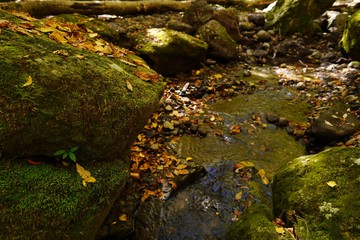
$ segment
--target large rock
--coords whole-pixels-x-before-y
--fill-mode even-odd
[[[295,231],[301,239],[360,239],[360,232],[359,228],[360,216],[360,195],[358,194],[360,170],[360,148],[332,148],[317,154],[297,158],[289,165],[284,168],[275,175],[273,182],[273,195],[275,215],[280,216],[285,210],[288,214],[287,219],[291,221],[295,226]],[[303,222],[303,227],[296,227],[300,221]],[[295,219],[297,215],[301,217],[297,217],[298,222],[297,224]]]
[[[240,14],[238,10],[234,8],[227,8],[225,9],[220,9],[215,11],[213,16],[212,19],[217,21],[225,28],[228,33],[235,41],[239,42],[242,38],[242,36],[240,32],[238,16]]]
[[[305,33],[310,33],[315,30],[315,26],[313,21],[319,17],[328,9],[332,6],[335,0],[279,0],[271,11],[266,14],[267,23],[269,27],[273,27],[280,30],[282,34],[291,34],[297,32]]]
[[[35,29],[26,30],[17,24],[24,20],[0,11],[0,19],[8,26],[1,29],[0,40],[0,90],[0,155],[7,158],[28,155],[52,155],[55,151],[76,146],[80,147],[76,154],[84,161],[98,159],[117,159],[130,146],[146,123],[148,118],[155,109],[163,90],[160,83],[154,84],[142,80],[134,74],[142,76],[157,74],[143,66],[145,62],[123,49],[121,58],[108,58],[92,52],[75,48],[66,43],[60,44]],[[100,44],[93,48],[99,51],[111,51],[110,46]],[[80,48],[89,47],[88,42],[82,43],[83,39],[78,35]],[[58,35],[51,35],[58,41],[65,41],[58,31]],[[49,27],[41,31],[52,31]],[[36,24],[31,22],[22,24]]]
[[[145,34],[138,37],[136,49],[144,58],[148,59],[152,67],[160,73],[166,75],[172,75],[181,72],[189,71],[199,66],[200,63],[206,59],[206,54],[208,46],[204,41],[181,32],[163,28],[153,28],[147,30]]]
[[[359,10],[351,16],[350,20],[348,22],[343,34],[342,38],[340,42],[340,46],[343,51],[354,60],[360,60],[360,10]]]
[[[229,61],[235,60],[239,58],[239,53],[238,46],[235,40],[230,37],[226,30],[217,20],[212,20],[207,23],[203,25],[198,29],[197,33],[201,39],[202,39],[207,43],[209,47],[208,52],[208,56],[216,60]]]
[[[345,104],[340,102],[336,102],[332,107],[321,114],[312,124],[311,133],[318,139],[325,142],[329,142],[334,140],[341,139],[345,137],[355,133],[359,130],[360,126],[360,121],[355,114],[347,111],[347,109],[350,107]]]

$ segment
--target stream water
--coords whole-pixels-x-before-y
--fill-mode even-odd
[[[245,208],[252,204],[261,203],[271,205],[271,189],[257,177],[257,169],[264,169],[269,180],[276,171],[294,158],[305,154],[305,148],[283,129],[271,124],[264,125],[266,114],[271,113],[297,123],[306,122],[307,104],[297,97],[291,88],[279,87],[275,72],[270,68],[252,69],[252,76],[246,80],[261,86],[255,93],[248,95],[241,95],[232,99],[213,104],[210,109],[210,113],[223,119],[216,127],[224,134],[220,137],[212,135],[202,138],[185,135],[178,141],[169,145],[179,157],[192,157],[194,162],[203,166],[207,173],[191,185],[180,191],[174,196],[165,201],[153,199],[144,203],[137,212],[135,231],[131,239],[170,239],[174,240],[197,239],[224,239],[229,228],[238,215],[243,212]],[[254,171],[249,173],[253,176],[250,182],[244,180],[239,174],[234,172],[234,164],[244,161],[251,162],[255,167]],[[230,127],[235,125],[241,126],[240,134],[231,134]],[[263,192],[266,196],[260,197],[250,193],[250,189]],[[238,191],[242,191],[241,199],[236,199]]]

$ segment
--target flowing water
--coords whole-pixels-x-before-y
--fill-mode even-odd
[[[231,100],[222,101],[211,106],[209,113],[224,120],[215,127],[224,134],[220,137],[211,134],[203,138],[185,135],[178,141],[169,145],[180,157],[192,157],[195,162],[205,167],[207,174],[200,178],[193,184],[182,190],[166,201],[154,200],[144,203],[137,213],[136,230],[132,239],[169,239],[176,240],[195,239],[199,240],[224,239],[232,222],[236,220],[237,214],[241,214],[245,208],[252,204],[261,203],[271,205],[271,190],[269,186],[264,184],[257,174],[257,169],[264,169],[269,180],[276,171],[294,158],[305,154],[305,148],[300,144],[282,128],[266,123],[265,116],[268,112],[298,123],[305,122],[308,105],[296,97],[293,90],[278,86],[274,72],[269,68],[253,69],[252,77],[246,80],[261,85],[260,89],[250,95],[240,95]],[[249,172],[251,180],[245,179],[233,170],[235,164],[243,161],[249,162],[256,167]],[[235,125],[241,126],[240,134],[231,134],[229,129]],[[236,199],[240,190],[242,194],[241,198]]]

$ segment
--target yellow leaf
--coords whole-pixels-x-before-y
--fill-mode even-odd
[[[192,157],[188,157],[185,159],[188,163],[188,161],[192,161],[194,159]]]
[[[217,79],[223,78],[222,77],[222,75],[220,74],[216,74],[212,76]]]
[[[57,31],[53,32],[49,35],[49,37],[57,42],[62,43],[67,43],[68,41]]]
[[[127,215],[125,214],[123,214],[119,216],[119,220],[125,222],[127,221]]]
[[[90,36],[88,37],[93,38],[98,36],[98,33],[92,33],[88,35]]]
[[[131,84],[128,80],[126,80],[126,84],[127,88],[131,91],[133,91],[133,88]]]
[[[242,197],[243,192],[241,191],[239,192],[235,195],[235,199],[238,200],[240,200]]]
[[[333,126],[329,121],[325,120],[325,122],[324,120],[325,124],[329,126]]]
[[[82,183],[86,188],[87,183],[91,183],[96,182],[96,179],[95,178],[91,176],[91,173],[83,168],[80,164],[76,163],[76,170],[83,180],[82,179]]]
[[[246,167],[251,168],[249,167],[253,167],[255,166],[252,162],[248,161],[243,161],[234,165],[234,171],[237,172],[242,169]]]
[[[216,120],[215,116],[212,115],[210,118],[210,121],[215,121]]]
[[[140,179],[140,177],[139,173],[135,173],[131,172],[130,175],[132,177],[136,179]]]
[[[184,164],[181,164],[177,166],[176,169],[180,170],[183,169],[184,169],[188,166]]]
[[[337,186],[336,182],[334,181],[328,181],[327,184],[329,186],[333,188],[333,187]]]
[[[44,33],[52,32],[56,31],[56,29],[52,27],[41,27],[43,28],[39,28],[38,30]]]
[[[269,183],[269,181],[267,177],[266,176],[265,170],[263,169],[259,169],[258,173],[261,178],[263,183],[266,185],[270,184]]]
[[[76,57],[81,60],[86,58],[85,57],[84,55],[83,55],[77,54]]]
[[[280,234],[285,234],[285,231],[283,227],[275,227],[276,232]]]
[[[31,76],[28,76],[27,81],[24,85],[23,83],[23,87],[25,87],[30,86],[33,82],[33,81]]]

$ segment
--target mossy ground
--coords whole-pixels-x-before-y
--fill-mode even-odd
[[[74,167],[67,168],[58,164],[29,165],[26,160],[20,161],[8,161],[3,158],[0,162],[0,207],[1,211],[0,220],[1,227],[0,239],[12,239],[20,237],[22,239],[90,239],[94,237],[97,230],[100,226],[113,202],[121,190],[126,177],[128,175],[126,163],[120,160],[111,162],[94,163],[90,165],[86,164],[84,166],[96,178],[97,182],[89,183],[85,188],[81,182],[81,178],[76,172]]]

